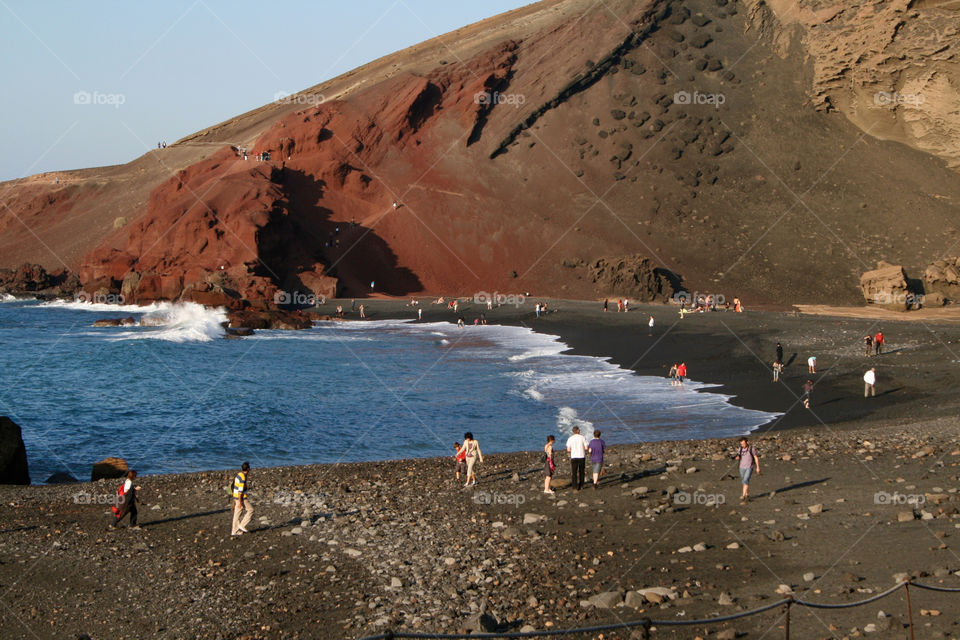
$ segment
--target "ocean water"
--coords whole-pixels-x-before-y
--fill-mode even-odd
[[[474,432],[485,454],[540,448],[549,433],[562,442],[575,424],[588,433],[598,427],[608,443],[734,436],[766,423],[777,415],[735,407],[721,394],[700,392],[708,385],[691,381],[677,388],[663,378],[637,376],[600,358],[562,355],[567,348],[559,339],[519,327],[491,325],[459,328],[452,324],[397,321],[321,323],[303,332],[262,331],[243,339],[225,339],[221,324],[226,314],[191,304],[160,304],[142,307],[17,300],[6,296],[0,303],[0,415],[8,415],[22,426],[33,480],[41,483],[54,471],[67,471],[81,479],[89,478],[91,464],[107,456],[123,457],[142,474],[233,468],[246,459],[255,466],[362,461],[447,455],[466,430]],[[95,319],[130,316],[138,320],[137,326],[93,328]]]

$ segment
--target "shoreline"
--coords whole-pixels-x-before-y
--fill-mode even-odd
[[[860,368],[902,357],[902,348],[878,358],[866,358],[858,350],[857,333],[844,325],[874,330],[876,320],[835,316],[801,316],[773,311],[715,312],[688,315],[681,320],[674,306],[654,304],[635,305],[629,313],[602,312],[598,302],[544,299],[551,312],[538,319],[532,309],[532,297],[526,304],[490,310],[467,301],[460,310],[468,320],[466,331],[482,330],[468,322],[480,313],[488,313],[490,323],[521,327],[559,339],[567,348],[561,354],[597,357],[636,375],[664,378],[671,361],[687,361],[692,379],[710,386],[696,391],[724,395],[729,405],[783,415],[757,426],[750,432],[754,437],[791,429],[846,429],[871,423],[948,414],[943,403],[930,412],[929,394],[918,389],[916,372],[902,371],[869,403],[858,396]],[[813,377],[816,383],[812,412],[799,405],[800,386],[807,377],[803,350],[790,348],[824,326],[832,327],[847,341],[818,349],[820,373]],[[415,320],[416,310],[407,300],[363,299],[369,320]],[[784,343],[788,364],[780,384],[771,383],[769,365],[761,360],[758,352],[771,349],[778,339]],[[421,302],[425,322],[443,322],[455,326],[456,315],[441,306]],[[322,307],[309,310],[313,315],[334,309],[338,303],[349,309],[349,300],[331,299]],[[916,334],[919,327],[906,317],[895,326]],[[648,337],[647,316],[655,315],[654,335]],[[960,331],[950,324],[942,328],[960,341]],[[920,333],[928,331],[927,322],[919,321]]]

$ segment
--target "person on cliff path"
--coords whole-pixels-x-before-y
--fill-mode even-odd
[[[465,459],[465,452],[461,450],[461,445],[458,441],[454,443],[455,455],[455,478],[457,483],[459,483],[461,478],[461,471],[465,477],[467,473]]]
[[[599,486],[599,479],[603,469],[605,446],[605,442],[600,438],[601,434],[601,430],[595,430],[593,434],[593,439],[589,442],[588,447],[590,453],[592,472],[593,486],[596,491]]]
[[[483,456],[479,444],[474,438],[472,432],[468,432],[464,434],[464,441],[460,449],[464,454],[466,465],[466,482],[464,486],[472,486],[476,484],[477,480],[476,474],[474,468],[477,462],[483,463]]]
[[[123,483],[118,490],[118,504],[112,509],[114,512],[114,520],[110,527],[114,529],[118,527],[122,519],[129,513],[130,519],[129,528],[132,530],[140,530],[138,523],[138,514],[137,505],[138,501],[136,493],[141,487],[133,485],[138,473],[134,470],[129,470]]]
[[[248,478],[250,467],[249,462],[244,462],[234,479],[232,491],[233,507],[233,512],[231,536],[236,537],[249,532],[246,528],[252,518],[253,512],[253,508],[247,496],[248,482]]]
[[[551,481],[555,470],[554,451],[555,436],[548,434],[546,443],[544,447],[544,494],[555,494],[551,487]]]
[[[572,480],[570,485],[578,491],[582,489],[584,481],[585,471],[585,458],[588,447],[586,439],[581,435],[579,427],[575,426],[572,429],[572,435],[567,439],[566,448],[570,456]]]
[[[746,437],[740,439],[739,449],[736,456],[739,461],[739,471],[742,483],[741,505],[749,501],[749,485],[752,474],[755,468],[757,474],[760,473],[759,457],[755,447],[751,445]]]

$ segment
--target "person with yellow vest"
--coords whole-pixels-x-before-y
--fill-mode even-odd
[[[244,462],[234,479],[232,491],[233,503],[233,515],[231,536],[235,537],[248,532],[246,528],[252,518],[253,512],[253,508],[247,497],[247,491],[248,477],[250,466],[248,462]]]

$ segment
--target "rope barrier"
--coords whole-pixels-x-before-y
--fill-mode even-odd
[[[482,633],[428,633],[389,631],[376,635],[363,637],[359,640],[383,640],[406,639],[430,640],[487,639],[529,638],[583,634],[630,629],[641,626],[647,634],[653,626],[669,627],[716,624],[759,614],[786,605],[788,614],[791,606],[797,606],[816,609],[845,609],[859,607],[887,597],[902,588],[906,589],[909,609],[909,586],[938,592],[953,593],[960,593],[960,588],[952,588],[916,583],[909,579],[898,583],[886,590],[863,600],[850,603],[834,604],[810,602],[789,597],[751,610],[718,617],[689,620],[654,620],[647,617],[632,621],[588,627],[520,632]],[[789,625],[787,631],[789,638]]]

